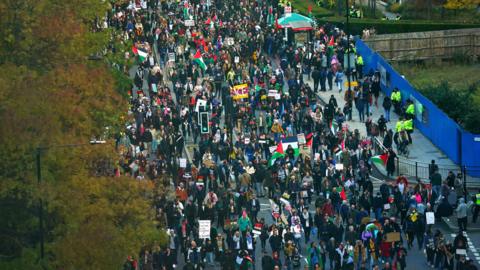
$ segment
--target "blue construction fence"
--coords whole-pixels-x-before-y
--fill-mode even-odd
[[[421,94],[385,60],[382,56],[375,52],[364,43],[361,39],[357,38],[356,43],[357,53],[363,56],[364,64],[364,71],[368,72],[371,70],[380,72],[381,78],[381,86],[382,90],[386,95],[390,95],[394,88],[399,88],[404,103],[408,98],[414,102],[416,111],[415,127],[450,158],[454,162],[460,166],[466,166],[470,176],[476,177],[480,176],[480,134],[474,134],[467,132],[428,99]]]

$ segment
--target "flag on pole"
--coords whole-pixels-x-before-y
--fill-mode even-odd
[[[335,135],[337,133],[338,129],[338,124],[336,120],[334,119],[333,119],[330,124],[330,128],[331,132]]]
[[[142,62],[147,58],[148,54],[144,49],[135,47],[134,45],[132,48],[132,53],[133,51],[134,55],[138,56],[140,61]]]
[[[282,153],[280,153],[275,151],[270,158],[268,164],[269,167],[273,166],[275,162],[278,158],[282,158],[286,155]]]
[[[193,58],[194,58],[195,63],[197,63],[201,69],[205,71],[206,69],[206,65],[201,54],[199,50],[197,50],[197,52],[195,54]]]
[[[371,159],[370,159],[372,163],[375,163],[380,164],[384,166],[386,166],[386,165],[388,158],[388,153],[384,153],[384,154],[371,157]]]

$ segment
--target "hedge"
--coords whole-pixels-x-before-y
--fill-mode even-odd
[[[333,12],[327,9],[321,7],[317,5],[314,1],[308,0],[292,0],[291,2],[293,9],[304,15],[308,15],[308,8],[310,4],[312,8],[312,13],[313,17],[318,18],[334,16]]]
[[[480,27],[480,24],[472,24],[450,23],[442,23],[430,21],[408,20],[401,20],[397,21],[373,19],[358,19],[350,18],[350,32],[355,35],[361,35],[363,30],[367,28],[375,28],[377,34],[403,33],[410,32],[415,32],[430,31],[443,30],[467,28],[476,28]],[[316,19],[320,24],[331,23],[345,29],[346,18],[342,17],[325,17]]]

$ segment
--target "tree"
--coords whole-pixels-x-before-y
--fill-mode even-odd
[[[106,47],[110,36],[109,32],[91,31],[95,19],[104,16],[108,6],[105,1],[91,0],[60,1],[56,0],[0,0],[0,111],[0,154],[2,158],[0,165],[0,269],[39,269],[38,249],[39,245],[38,214],[38,202],[40,197],[44,200],[45,223],[46,260],[40,262],[47,268],[64,269],[119,269],[126,255],[137,254],[143,245],[164,244],[166,240],[165,234],[155,221],[155,214],[151,207],[156,188],[150,181],[141,182],[128,178],[95,177],[90,164],[99,161],[115,161],[118,157],[112,143],[99,147],[61,148],[42,151],[42,185],[37,184],[35,173],[35,147],[85,142],[104,133],[106,127],[114,129],[123,125],[121,118],[128,104],[116,88],[117,79],[113,76],[109,65],[103,61],[89,61],[88,56]]]

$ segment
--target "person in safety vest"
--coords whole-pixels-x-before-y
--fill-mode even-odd
[[[405,112],[405,115],[406,119],[414,119],[415,115],[415,107],[412,101],[411,100],[407,100],[407,104]]]
[[[402,102],[401,92],[397,89],[399,88],[395,88],[392,93],[391,95],[391,99],[393,106],[394,104],[394,109],[395,113],[399,114],[400,116],[401,112],[401,100]]]
[[[400,118],[397,122],[395,127],[395,131],[398,133],[400,133],[400,132],[405,130],[404,127],[404,122],[402,118]]]
[[[358,74],[358,78],[363,78],[363,69],[364,65],[363,58],[360,54],[357,54],[356,61],[356,70]]]
[[[478,216],[480,212],[480,188],[477,194],[476,194],[474,198],[474,202],[475,202],[473,206],[473,217],[472,222],[475,223],[476,223]]]
[[[406,132],[407,132],[409,143],[412,144],[411,132],[412,133],[413,133],[414,127],[413,123],[413,119],[407,119],[403,121],[403,127]]]

